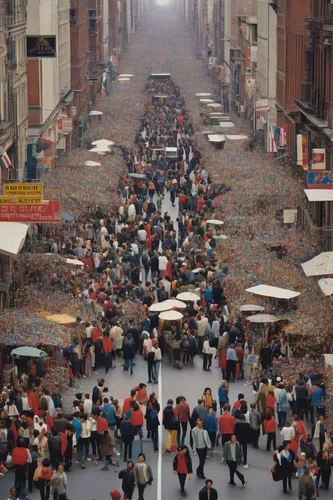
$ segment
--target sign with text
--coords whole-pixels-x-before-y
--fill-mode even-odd
[[[304,135],[302,135],[302,166],[304,170],[307,170],[308,168],[307,149],[307,137]]]
[[[29,35],[26,37],[27,41],[27,58],[33,58],[44,57],[53,58],[57,57],[56,46],[56,36],[51,36],[47,35],[47,36],[42,35],[36,36],[31,36]]]
[[[5,204],[12,205],[10,204],[19,205],[30,205],[42,203],[47,203],[47,201],[45,201],[41,200],[40,196],[29,196],[25,197],[17,196],[10,197],[6,196],[2,196],[1,198],[0,196],[0,203],[1,205]]]
[[[332,173],[333,172],[324,170],[325,171],[312,170],[308,170],[307,173],[307,179],[308,189],[331,189],[333,188],[332,181]]]
[[[20,183],[16,184],[12,184],[5,184],[3,187],[3,192],[5,196],[9,196],[22,197],[22,196],[29,197],[35,197],[41,201],[43,197],[43,184],[37,183]]]
[[[325,148],[318,148],[312,150],[312,159],[311,170],[325,170],[326,166],[326,152]]]
[[[62,221],[58,216],[60,209],[60,204],[59,200],[52,200],[50,201],[46,201],[42,203],[37,203],[33,205],[16,205],[12,204],[4,205],[0,205],[0,221],[3,222],[7,221],[26,223],[57,223]]]

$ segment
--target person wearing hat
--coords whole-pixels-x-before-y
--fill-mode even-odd
[[[118,490],[114,490],[110,492],[111,499],[114,500],[121,500],[122,495],[121,494]],[[130,497],[125,497],[128,498]]]

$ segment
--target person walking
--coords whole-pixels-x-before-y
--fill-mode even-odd
[[[102,349],[104,354],[105,366],[105,374],[108,375],[109,370],[111,366],[112,360],[113,341],[108,330],[103,331],[102,344]]]
[[[134,463],[131,459],[127,463],[126,469],[122,469],[119,473],[118,478],[122,480],[122,488],[124,495],[124,500],[132,500],[133,495],[135,486],[134,473],[133,471],[134,467]]]
[[[250,403],[249,421],[251,429],[252,439],[252,444],[253,448],[258,449],[259,447],[260,428],[261,426],[261,417],[260,413],[256,410],[256,404],[254,403]]]
[[[25,488],[26,480],[26,474],[28,470],[28,464],[32,462],[30,451],[25,447],[25,442],[23,438],[18,438],[17,446],[13,449],[12,456],[12,461],[15,466],[15,487],[19,494],[21,490]]]
[[[162,357],[161,350],[158,342],[155,338],[152,341],[152,351],[150,351],[154,353],[154,359],[152,369],[152,378],[154,383],[158,383],[159,379],[159,370]]]
[[[212,406],[208,408],[208,412],[205,418],[204,423],[204,429],[207,430],[211,444],[210,455],[210,457],[213,461],[214,448],[215,448],[217,432],[218,432],[218,421],[214,411],[214,408]]]
[[[120,424],[119,429],[120,434],[122,441],[124,445],[124,461],[127,462],[127,456],[131,461],[132,457],[132,449],[133,441],[135,436],[135,432],[134,427],[131,421],[130,421],[126,412],[123,412],[123,419]]]
[[[190,419],[190,408],[187,402],[185,397],[180,397],[178,402],[176,399],[177,404],[178,418],[180,425],[179,430],[177,436],[177,442],[178,446],[180,445],[184,445],[187,432],[188,423]]]
[[[274,419],[269,411],[268,413],[267,411],[265,420],[263,422],[263,433],[267,435],[267,439],[266,450],[270,452],[271,444],[272,442],[273,444],[273,450],[276,450],[276,422],[275,417]]]
[[[230,441],[225,444],[225,459],[227,464],[229,468],[229,472],[230,478],[227,484],[232,486],[236,485],[234,478],[235,473],[240,480],[242,484],[243,488],[245,488],[247,484],[243,475],[237,469],[238,464],[242,461],[242,449],[240,444],[237,440],[236,436],[233,434]]]
[[[317,454],[317,464],[319,468],[320,466],[320,471],[317,478],[318,486],[319,486],[320,476],[322,479],[322,485],[319,487],[326,490],[330,489],[329,488],[331,473],[331,466],[333,459],[333,454],[329,450],[329,445],[325,442],[322,447],[322,451]]]
[[[139,436],[140,442],[140,451],[142,454],[143,450],[143,433],[142,429],[144,421],[144,416],[142,411],[137,401],[133,401],[131,404],[132,410],[132,414],[131,421],[134,428],[135,434]]]
[[[179,427],[178,414],[177,408],[173,408],[173,400],[169,399],[163,413],[163,427],[168,431],[168,436],[166,446],[166,451],[170,453],[174,451],[177,446],[177,432]]]
[[[126,337],[125,338],[123,345],[124,368],[124,371],[130,371],[130,374],[133,375],[133,362],[135,358],[135,346],[133,340]]]
[[[138,461],[135,465],[133,471],[135,484],[138,488],[139,495],[137,500],[144,500],[144,491],[147,485],[147,484],[151,485],[153,481],[153,476],[151,466],[145,463],[146,458],[144,454],[140,453],[138,456]]]
[[[222,463],[225,457],[225,452],[224,448],[226,443],[230,440],[234,432],[235,418],[231,415],[230,410],[231,409],[230,404],[226,404],[223,408],[224,412],[222,416],[221,414],[218,419],[219,427],[219,436],[222,437]]]
[[[178,477],[180,485],[181,491],[182,496],[186,496],[185,487],[185,483],[188,474],[190,480],[192,479],[192,475],[193,471],[192,466],[192,461],[187,446],[182,445],[178,453],[174,458],[173,463],[173,474]]]
[[[212,487],[213,483],[212,479],[207,479],[205,483],[205,487],[199,492],[199,500],[218,500],[218,493],[216,489]]]
[[[274,453],[273,458],[276,463],[281,467],[281,473],[283,485],[283,493],[288,494],[287,485],[290,491],[292,488],[291,480],[294,472],[296,471],[294,464],[295,459],[295,455],[294,451],[290,447],[290,441],[285,441]]]
[[[115,442],[111,432],[110,429],[106,429],[108,430],[105,430],[101,438],[100,449],[100,451],[103,457],[103,466],[101,470],[104,471],[108,471],[110,467],[108,467],[110,460],[112,465],[117,465],[117,463],[112,461],[112,457],[114,453],[115,449]]]
[[[231,376],[233,377],[233,381],[237,380],[236,379],[236,363],[238,362],[238,358],[236,352],[234,348],[234,344],[231,344],[227,350],[226,359],[226,381],[230,383]]]
[[[157,400],[155,393],[152,393],[149,397],[146,409],[146,416],[145,414],[147,430],[151,437],[153,444],[153,452],[159,452],[158,443],[158,428],[160,424],[159,419],[160,405]]]
[[[310,474],[310,472],[308,468],[306,468],[303,473],[299,478],[298,481],[298,500],[315,500],[316,498],[316,492],[315,483],[313,479]]]
[[[248,468],[247,457],[247,446],[251,436],[251,428],[249,423],[245,421],[245,414],[240,414],[236,423],[235,422],[234,430],[237,440],[240,444],[242,449],[242,452],[244,468]]]
[[[59,464],[58,467],[51,480],[51,493],[53,496],[53,500],[67,500],[66,490],[67,488],[67,477],[63,464]]]
[[[199,460],[199,464],[196,471],[198,478],[205,479],[204,471],[204,467],[206,459],[207,454],[207,450],[211,448],[211,444],[208,433],[203,427],[203,422],[200,418],[196,423],[196,427],[191,430],[193,442],[193,450],[195,450],[198,455]]]

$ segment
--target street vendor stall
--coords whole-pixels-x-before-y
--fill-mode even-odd
[[[177,300],[185,301],[186,302],[190,301],[197,302],[200,298],[201,297],[197,294],[192,292],[182,292],[177,295]]]
[[[259,285],[246,289],[246,291],[253,294],[262,296],[267,297],[282,299],[288,300],[296,297],[300,295],[300,293],[294,291],[273,286],[265,285]]]
[[[302,264],[301,265],[303,270],[307,277],[314,276],[322,276],[333,275],[333,252],[323,252],[318,255],[312,259]]]

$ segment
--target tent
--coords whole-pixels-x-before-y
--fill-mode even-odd
[[[15,222],[0,222],[0,253],[11,257],[15,258],[21,250],[25,242],[26,236],[27,235],[28,225]]]
[[[333,252],[323,252],[318,255],[312,259],[302,264],[301,265],[306,276],[320,276],[329,275],[333,274]]]
[[[164,301],[160,303],[151,304],[153,305],[149,307],[149,312],[162,312],[172,310],[173,308],[172,304],[169,304],[168,301]]]
[[[261,324],[269,323],[273,323],[279,321],[279,318],[276,316],[268,314],[258,314],[254,315],[246,317],[246,320],[250,321],[252,323],[263,323]]]
[[[200,298],[198,294],[191,292],[182,292],[177,295],[177,299],[184,301],[193,301],[195,302],[199,300]]]
[[[45,357],[49,355],[44,351],[34,347],[19,347],[17,348],[16,348],[11,351],[11,356],[16,355],[28,357],[37,357],[35,358]]]
[[[246,291],[260,296],[276,298],[289,300],[300,295],[300,293],[286,289],[276,287],[267,285],[258,285],[253,287],[246,289]]]
[[[76,322],[76,318],[72,316],[65,314],[55,314],[46,317],[47,319],[55,322],[61,325],[68,325]]]
[[[321,278],[318,282],[318,284],[320,288],[325,296],[329,296],[333,294],[333,278]]]
[[[101,166],[101,163],[93,161],[86,161],[84,164],[84,166],[91,167],[97,167]]]
[[[257,311],[257,312],[261,311],[261,312],[265,310],[266,309],[262,306],[253,304],[246,304],[241,306],[240,307],[240,311],[243,312],[253,312]]]
[[[207,224],[216,225],[223,225],[224,223],[223,221],[216,219],[210,219],[206,221]]]
[[[171,310],[163,312],[162,311],[159,315],[159,319],[166,321],[177,321],[182,319],[183,318],[183,314],[177,311]]]
[[[67,258],[66,261],[67,264],[78,266],[84,266],[85,264],[79,260],[75,259]]]

